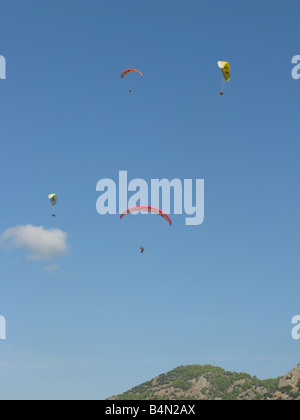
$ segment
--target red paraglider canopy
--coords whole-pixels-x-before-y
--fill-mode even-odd
[[[126,215],[130,213],[139,212],[146,212],[154,214],[156,214],[162,217],[168,222],[170,226],[172,225],[172,221],[168,215],[161,210],[157,208],[150,206],[136,206],[127,210],[121,214],[120,219],[121,219]]]
[[[127,69],[122,72],[121,77],[122,78],[124,78],[124,76],[131,72],[135,72],[141,75],[142,76],[144,75],[139,71],[135,69],[131,68],[129,69]]]

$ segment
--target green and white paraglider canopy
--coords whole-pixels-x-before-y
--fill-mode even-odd
[[[48,196],[48,197],[53,207],[56,205],[57,201],[57,194],[51,194],[49,195]],[[54,217],[55,217],[55,214],[51,215]]]

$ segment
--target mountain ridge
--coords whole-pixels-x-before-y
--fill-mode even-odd
[[[222,368],[210,365],[183,365],[132,388],[124,393],[110,397],[106,400],[300,400],[300,364],[299,364],[283,376],[277,378],[261,380],[247,373],[241,372],[240,373],[227,371]]]

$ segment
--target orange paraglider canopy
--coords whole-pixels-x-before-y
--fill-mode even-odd
[[[172,225],[172,221],[168,215],[166,213],[159,209],[151,206],[147,206],[143,205],[145,206],[136,206],[129,209],[125,211],[121,214],[120,219],[121,219],[125,216],[131,213],[142,212],[146,212],[159,215],[160,216],[166,220],[169,224],[170,226]]]
[[[124,76],[131,72],[136,72],[142,76],[144,75],[139,71],[135,69],[129,68],[131,69],[127,69],[122,72],[121,77],[122,78],[124,78]]]

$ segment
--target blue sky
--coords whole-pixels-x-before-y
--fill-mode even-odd
[[[67,234],[68,251],[46,261],[30,257],[27,245],[10,248],[1,245],[0,313],[7,319],[7,339],[0,341],[0,399],[104,399],[183,364],[214,364],[229,370],[244,371],[262,378],[281,376],[300,362],[300,342],[291,338],[292,316],[300,314],[299,257],[299,180],[299,103],[300,81],[292,78],[292,57],[299,54],[299,1],[270,1],[114,0],[110,1],[74,0],[0,0],[0,53],[7,61],[7,80],[0,80],[0,189],[1,193],[0,234],[18,226],[43,227],[44,231],[58,229]],[[134,233],[114,215],[101,216],[96,212],[97,182],[103,178],[117,179],[121,170],[128,170],[128,179],[141,178],[149,182],[154,178],[205,179],[205,221],[200,227],[185,226],[185,215],[171,215],[174,223],[170,229],[154,224],[146,254],[140,255]],[[233,75],[222,98],[218,96],[221,81],[217,60],[230,60]],[[139,68],[144,77],[120,78],[121,71],[129,67]],[[47,195],[54,192],[59,195],[54,220]]]

